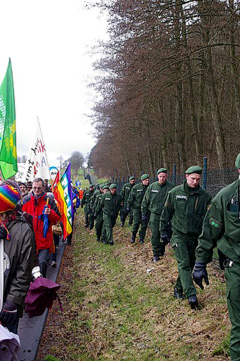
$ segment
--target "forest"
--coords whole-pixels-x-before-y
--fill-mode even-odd
[[[108,28],[109,40],[99,45],[98,50],[103,55],[94,65],[97,75],[92,85],[98,94],[93,110],[92,121],[96,131],[97,143],[91,151],[89,161],[100,176],[124,176],[132,174],[138,175],[145,171],[154,176],[157,168],[164,167],[171,168],[175,163],[179,172],[183,172],[191,164],[201,164],[204,156],[208,158],[209,169],[223,169],[233,166],[236,156],[239,152],[240,136],[240,71],[239,67],[240,41],[240,1],[202,0],[195,1],[181,0],[100,0],[94,5],[108,14]]]

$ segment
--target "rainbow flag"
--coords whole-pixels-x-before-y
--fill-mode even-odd
[[[61,209],[63,213],[62,215],[63,229],[63,233],[64,241],[68,235],[72,232],[72,197],[71,176],[71,163],[70,163],[67,168],[53,192],[57,202],[58,202]]]

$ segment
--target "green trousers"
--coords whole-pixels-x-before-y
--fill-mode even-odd
[[[226,291],[228,311],[230,320],[232,325],[230,339],[230,349],[231,361],[240,361],[240,263],[233,263],[231,267],[225,268],[224,273],[226,281]]]
[[[137,209],[133,209],[133,219],[132,236],[135,238],[137,234],[138,230],[139,230],[139,236],[141,240],[144,240],[146,234],[147,224],[143,224],[142,221],[141,214],[141,210]],[[140,231],[139,228],[139,226],[140,227]]]
[[[160,214],[156,214],[151,212],[150,216],[150,220],[149,224],[151,231],[152,235],[151,239],[153,254],[153,256],[160,256],[164,255],[165,251],[165,246],[163,242],[160,242],[160,232],[159,228],[160,224]]]
[[[97,240],[100,240],[102,235],[103,221],[103,215],[101,214],[97,214],[95,222],[95,228]]]
[[[105,238],[106,243],[114,242],[113,241],[113,228],[116,223],[116,218],[111,217],[104,213],[103,216],[103,234]]]
[[[174,250],[175,256],[177,260],[179,273],[175,287],[176,287],[179,292],[183,292],[188,299],[191,296],[196,295],[196,289],[193,283],[192,276],[192,272],[195,262],[195,250],[197,245],[198,237],[197,235],[191,235],[179,234],[173,233],[171,241],[171,244]]]
[[[125,223],[125,221],[128,215],[127,211],[127,207],[124,205],[120,210],[120,216],[121,222]],[[131,208],[129,215],[129,225],[132,225],[133,219],[132,210]]]

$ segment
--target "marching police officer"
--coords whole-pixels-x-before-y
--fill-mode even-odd
[[[104,239],[101,239],[102,235],[103,217],[103,213],[101,207],[101,201],[103,194],[109,191],[109,186],[103,184],[101,185],[100,186],[100,192],[101,193],[97,194],[93,207],[95,222],[95,228],[97,239],[99,242]]]
[[[135,178],[136,177],[132,176],[129,178],[129,182],[124,184],[120,193],[122,197],[123,201],[123,206],[120,211],[121,226],[123,227],[128,214],[127,207],[127,203],[130,191],[135,184]],[[129,221],[129,225],[132,225],[132,213],[130,209]]]
[[[141,177],[141,183],[134,185],[129,195],[129,197],[127,203],[127,208],[128,212],[131,208],[132,209],[133,215],[133,223],[132,232],[131,243],[135,243],[136,236],[140,226],[141,224],[140,232],[139,230],[140,243],[144,244],[144,240],[146,232],[148,222],[148,218],[145,222],[142,222],[141,208],[141,204],[145,193],[149,184],[149,175],[144,173]]]
[[[195,251],[197,244],[198,238],[201,233],[204,216],[211,202],[211,195],[201,188],[199,184],[202,172],[202,168],[198,166],[192,166],[186,170],[186,179],[183,184],[172,189],[169,193],[161,215],[160,226],[161,238],[167,244],[169,240],[168,231],[168,225],[171,220],[173,235],[172,233],[171,244],[173,249],[178,263],[178,267],[179,275],[174,290],[174,297],[179,298],[183,298],[183,294],[187,297],[191,307],[194,308],[199,304],[196,295],[196,290],[192,278],[192,271],[195,261]]]
[[[85,204],[84,210],[85,216],[85,227],[89,227],[90,226],[92,230],[93,226],[92,228],[93,216],[90,220],[91,213],[90,206],[90,199],[94,192],[94,185],[92,184],[90,184],[88,189],[84,191],[84,193],[81,202],[82,209]],[[90,223],[91,220],[91,224]]]
[[[159,261],[160,257],[164,255],[165,250],[165,246],[164,242],[160,242],[160,231],[159,227],[160,223],[160,218],[166,198],[168,193],[175,185],[167,181],[168,174],[166,168],[160,168],[157,172],[158,181],[151,184],[147,189],[143,199],[141,207],[142,217],[143,222],[147,218],[150,211],[150,219],[149,223],[152,235],[151,240],[152,244],[153,256],[153,261],[155,262]]]
[[[101,201],[101,208],[103,212],[103,232],[106,238],[105,243],[108,244],[112,245],[114,244],[113,239],[113,228],[116,223],[116,220],[118,216],[119,211],[122,205],[122,199],[121,195],[117,192],[117,186],[115,183],[111,184],[109,188],[109,192],[106,193],[102,196]]]
[[[198,245],[196,251],[196,262],[194,267],[193,276],[194,281],[203,289],[203,278],[208,286],[209,283],[206,268],[206,264],[212,261],[213,252],[213,248],[217,246],[220,254],[220,266],[224,271],[226,281],[227,297],[227,303],[230,321],[232,326],[230,340],[230,352],[232,361],[240,360],[240,205],[240,178],[234,182],[219,191],[213,200],[211,205],[205,217],[201,234],[198,241]],[[240,177],[240,154],[238,154],[235,164]]]

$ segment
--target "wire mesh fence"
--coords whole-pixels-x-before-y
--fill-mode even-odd
[[[201,186],[207,190],[213,197],[223,188],[229,184],[233,182],[238,178],[238,174],[236,168],[231,168],[227,169],[204,170],[201,180]],[[176,185],[182,184],[185,179],[185,174],[169,174],[168,180]],[[128,182],[128,177],[113,177],[109,180],[117,184],[118,191],[120,191],[123,185]],[[157,177],[150,178],[150,183],[157,181]],[[140,178],[136,180],[136,184],[140,182]]]

